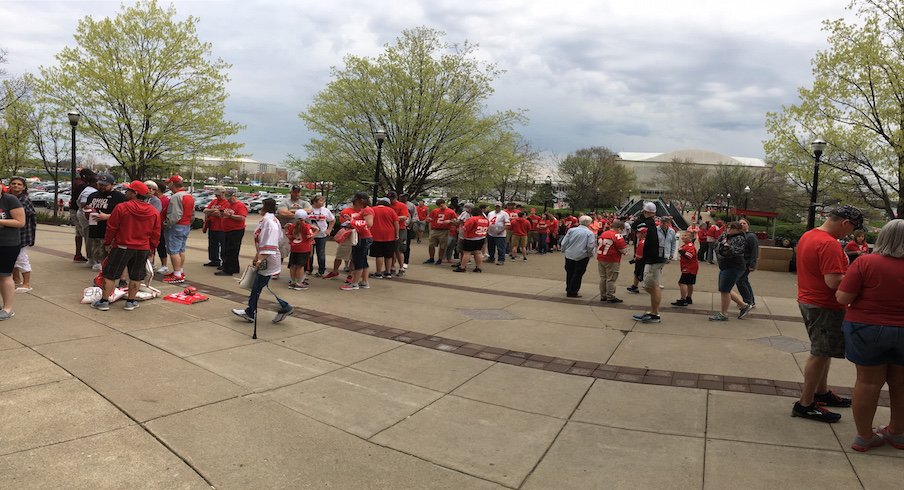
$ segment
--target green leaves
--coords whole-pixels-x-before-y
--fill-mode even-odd
[[[619,204],[633,187],[636,179],[633,171],[616,162],[617,155],[607,148],[603,147],[593,147],[579,150],[565,158],[558,166],[558,172],[569,184],[568,197],[572,209],[599,208]]]
[[[242,125],[224,120],[228,64],[221,59],[211,60],[211,45],[198,40],[196,28],[198,19],[191,17],[177,22],[174,7],[161,8],[155,0],[147,0],[123,9],[117,17],[97,20],[87,17],[80,21],[75,34],[76,47],[65,47],[57,56],[57,66],[40,68],[43,78],[38,87],[45,100],[58,107],[61,114],[73,108],[81,112],[80,132],[92,143],[123,166],[131,178],[143,178],[151,162],[159,160],[177,164],[190,160],[195,155],[234,155],[242,145],[227,140],[241,130]]]

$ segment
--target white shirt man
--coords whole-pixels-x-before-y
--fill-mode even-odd
[[[509,213],[502,209],[502,202],[496,202],[494,211],[489,212],[487,216],[489,223],[487,243],[488,247],[489,262],[494,262],[500,266],[504,264],[506,255],[506,236],[511,220]],[[498,262],[496,258],[498,250]]]

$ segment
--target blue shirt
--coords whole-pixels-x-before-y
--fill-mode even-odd
[[[581,260],[593,256],[596,250],[597,244],[596,237],[592,231],[585,226],[579,226],[574,228],[569,229],[562,241],[562,248],[566,258],[573,260]]]

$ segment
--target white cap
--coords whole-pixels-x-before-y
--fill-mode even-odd
[[[643,211],[645,212],[656,213],[657,209],[655,204],[651,202],[646,202],[643,207]]]
[[[304,220],[308,218],[308,214],[305,210],[301,209],[300,209],[295,212],[295,218],[297,219]]]

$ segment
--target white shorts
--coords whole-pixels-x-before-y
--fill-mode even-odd
[[[14,267],[20,269],[21,272],[31,272],[32,270],[27,252],[30,247],[22,247],[16,260]]]

